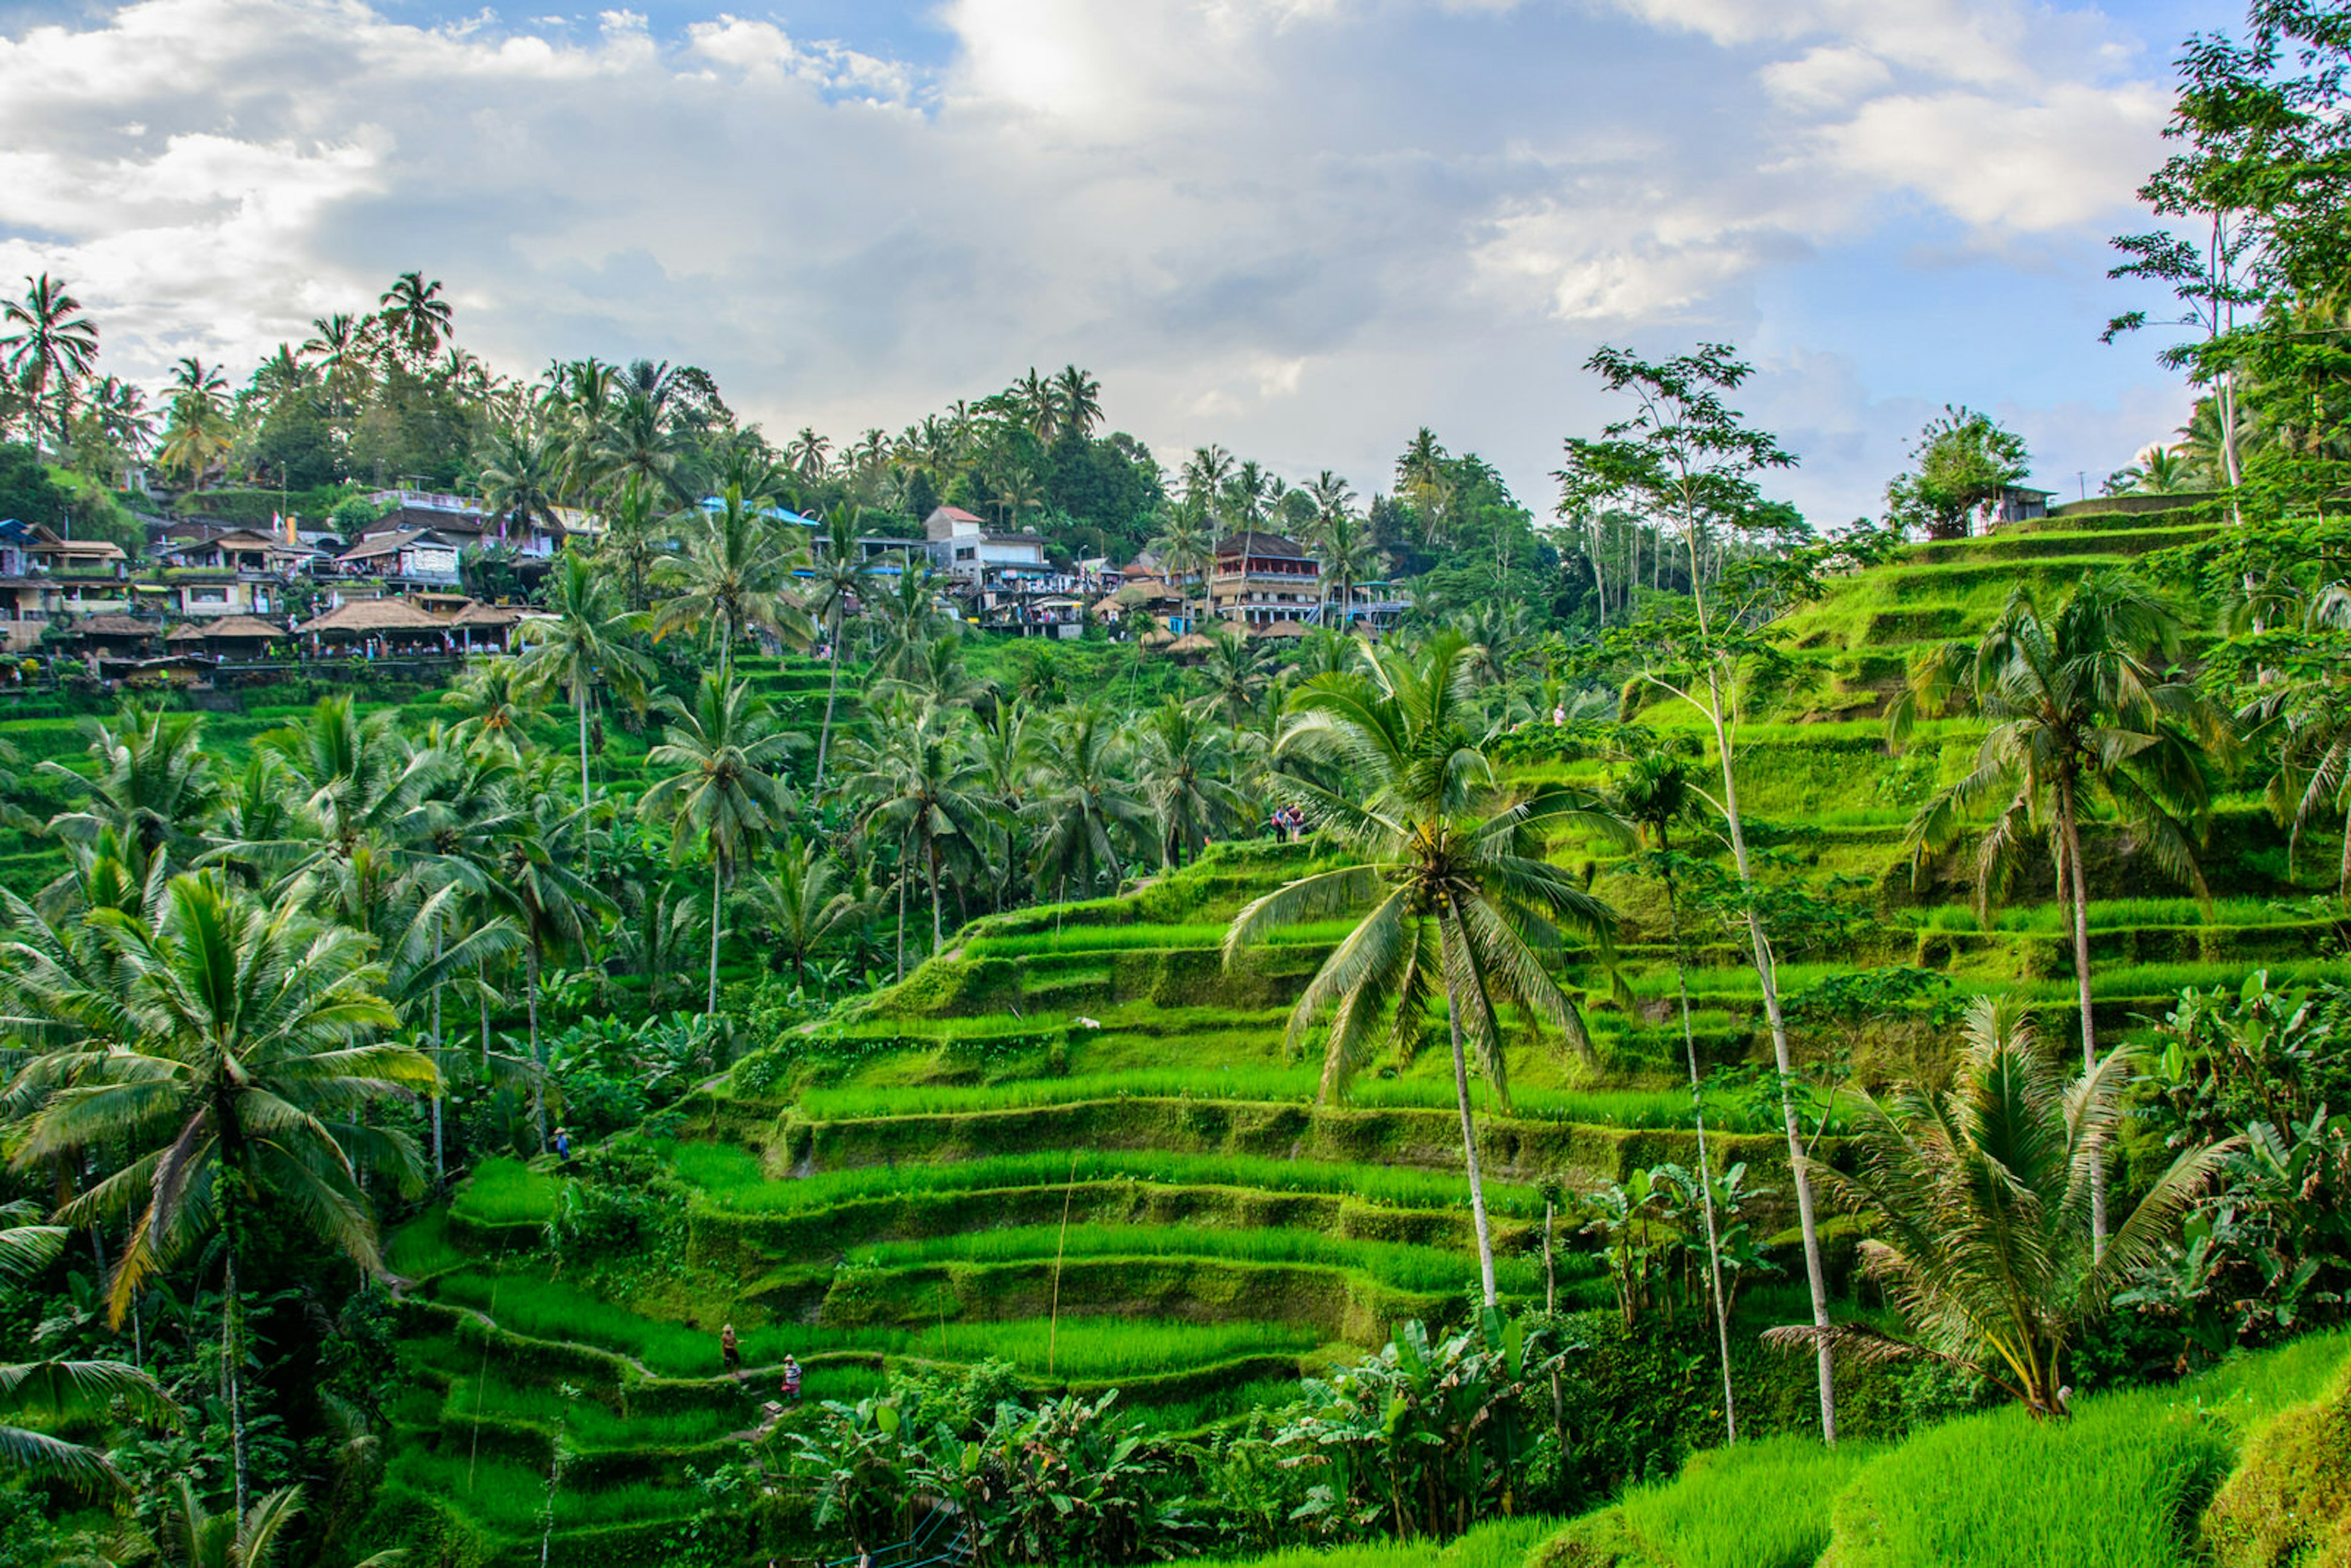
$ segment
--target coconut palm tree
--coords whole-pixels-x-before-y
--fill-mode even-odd
[[[942,873],[948,857],[957,852],[985,863],[998,837],[982,788],[982,777],[958,730],[959,709],[896,702],[878,711],[870,722],[873,734],[857,747],[840,787],[844,797],[865,802],[860,823],[869,831],[885,831],[902,848],[898,922],[898,974],[904,974],[904,890],[909,873],[918,864],[927,877],[932,905],[934,952],[943,943]]]
[[[679,629],[712,628],[718,643],[717,674],[722,683],[731,678],[733,649],[738,640],[756,632],[807,642],[810,623],[794,588],[793,571],[805,554],[799,539],[786,539],[737,487],[728,486],[717,509],[703,514],[699,528],[666,571],[673,591],[653,616],[655,639]]]
[[[47,831],[68,841],[86,842],[109,827],[136,843],[149,854],[162,852],[184,867],[199,850],[201,831],[221,793],[204,744],[202,715],[128,707],[111,721],[86,717],[78,724],[92,765],[86,770],[45,758],[37,771],[79,799],[75,808],[51,817]]]
[[[183,474],[191,486],[201,484],[208,472],[229,453],[235,433],[227,398],[227,382],[219,370],[192,356],[180,359],[172,382],[166,431],[158,456],[165,467]]]
[[[452,734],[463,741],[489,740],[520,748],[528,745],[528,728],[542,711],[544,693],[535,686],[517,661],[502,657],[479,661],[439,696],[439,706],[457,716]]]
[[[421,365],[431,360],[442,343],[454,335],[454,309],[442,294],[443,284],[437,279],[426,284],[418,271],[402,272],[379,298],[379,317],[387,340],[413,364]]]
[[[177,1427],[183,1424],[180,1411],[162,1389],[141,1369],[118,1362],[53,1360],[0,1364],[0,1473],[61,1481],[88,1492],[124,1484],[106,1452],[56,1437],[48,1430],[13,1426],[6,1417],[31,1415],[45,1426],[64,1419],[106,1416],[118,1406],[140,1418]],[[22,1281],[47,1270],[58,1257],[70,1232],[64,1227],[14,1222],[0,1233],[0,1279]],[[0,1218],[28,1222],[37,1217],[32,1204],[16,1204],[0,1210]]]
[[[785,445],[787,458],[803,479],[812,482],[821,481],[828,472],[828,456],[831,444],[830,440],[815,432],[812,427],[804,427]]]
[[[223,1244],[225,1331],[235,1343],[239,1271],[256,1213],[309,1235],[373,1275],[381,1271],[375,1224],[358,1178],[367,1169],[413,1193],[422,1188],[419,1152],[407,1135],[368,1126],[353,1115],[378,1100],[431,1091],[437,1074],[422,1052],[377,1039],[398,1024],[365,935],[310,915],[301,890],[268,903],[210,870],[173,877],[144,914],[97,909],[85,918],[107,953],[109,983],[93,988],[22,904],[0,973],[16,1011],[51,1039],[53,1091],[23,1124],[12,1156],[19,1166],[127,1146],[134,1157],[59,1213],[76,1225],[135,1208],[138,1216],[108,1285],[110,1317],[118,1323],[141,1286],[218,1231]],[[243,1405],[234,1355],[228,1384],[238,1503],[243,1504],[247,1475]]]
[[[1665,889],[1695,1133],[1710,1291],[1716,1320],[1725,1400],[1726,1434],[1730,1442],[1737,1442],[1737,1423],[1728,1321],[1729,1302],[1722,1277],[1719,1218],[1705,1117],[1703,1084],[1696,1051],[1687,978],[1687,956],[1680,935],[1678,897],[1680,879],[1672,837],[1674,828],[1702,821],[1702,795],[1679,760],[1658,752],[1636,758],[1615,782],[1613,808],[1646,835],[1653,845],[1655,868]]]
[[[607,406],[585,433],[581,466],[591,484],[610,493],[634,478],[649,497],[665,497],[679,504],[694,498],[688,483],[694,449],[691,434],[669,424],[656,401],[638,392],[627,392]]]
[[[1201,665],[1209,687],[1203,705],[1222,716],[1228,725],[1240,725],[1254,712],[1272,680],[1271,660],[1237,627],[1223,624],[1209,633],[1210,647]]]
[[[858,514],[852,508],[835,506],[825,517],[821,549],[812,567],[812,579],[807,591],[807,608],[824,630],[829,668],[826,705],[820,728],[813,787],[822,791],[843,653],[841,636],[845,617],[852,604],[862,604],[872,599],[875,581],[857,536]]]
[[[1081,438],[1088,437],[1102,418],[1101,381],[1071,363],[1050,380],[1050,392],[1054,409],[1053,417],[1056,431],[1071,434]]]
[[[646,628],[646,618],[622,607],[618,585],[582,552],[565,551],[548,584],[544,600],[554,619],[535,633],[519,668],[539,691],[566,687],[578,715],[581,812],[589,812],[593,798],[589,771],[588,716],[594,686],[601,681],[634,706],[642,706],[652,664],[632,641]],[[581,835],[580,848],[585,854],[588,837]]]
[[[1377,580],[1385,570],[1385,559],[1367,520],[1350,512],[1342,512],[1321,526],[1316,547],[1328,602],[1343,607],[1343,620],[1352,622],[1355,591],[1364,584]]]
[[[1064,898],[1072,881],[1087,897],[1100,892],[1105,883],[1113,890],[1123,874],[1122,841],[1148,842],[1151,812],[1129,776],[1121,725],[1095,707],[1081,706],[1065,710],[1046,727],[1039,743],[1035,790],[1026,807],[1035,832],[1033,870],[1038,889],[1054,888],[1057,901]]]
[[[872,605],[881,630],[873,667],[874,674],[885,681],[914,671],[926,649],[950,625],[938,602],[942,586],[938,576],[925,566],[910,562]]]
[[[1504,1032],[1497,1001],[1509,1000],[1588,1060],[1592,1050],[1580,1013],[1546,966],[1565,949],[1562,926],[1605,944],[1618,924],[1615,912],[1541,856],[1541,835],[1573,822],[1621,837],[1622,824],[1579,796],[1550,789],[1513,802],[1503,799],[1482,747],[1489,732],[1464,667],[1466,648],[1457,633],[1442,632],[1418,650],[1381,649],[1368,676],[1322,676],[1306,684],[1290,699],[1296,717],[1281,746],[1343,759],[1353,778],[1343,789],[1278,773],[1270,785],[1353,854],[1353,864],[1301,877],[1246,905],[1235,917],[1222,944],[1228,965],[1284,926],[1366,909],[1354,930],[1335,947],[1291,1009],[1284,1046],[1294,1051],[1319,1028],[1325,1036],[1322,1096],[1336,1096],[1381,1041],[1408,1056],[1419,1039],[1427,1008],[1443,997],[1486,1303],[1496,1302],[1494,1266],[1468,1077],[1468,1057],[1475,1054],[1499,1109],[1509,1108]]]
[[[99,330],[63,283],[45,272],[37,277],[26,277],[27,291],[23,300],[0,303],[0,325],[13,329],[0,339],[0,350],[5,350],[5,370],[28,395],[36,424],[45,408],[51,413],[59,454],[67,448],[72,390],[89,375],[99,350]]]
[[[533,1067],[533,1116],[540,1153],[546,1152],[545,1060],[539,1020],[540,983],[548,958],[585,949],[598,914],[613,912],[612,901],[566,862],[584,862],[590,829],[584,813],[566,810],[552,786],[551,768],[526,769],[512,787],[513,808],[500,816],[486,879],[477,891],[488,907],[510,917],[523,934],[528,1029]]]
[[[1196,856],[1217,831],[1250,815],[1249,805],[1228,779],[1231,766],[1229,732],[1172,695],[1145,717],[1140,728],[1135,774],[1157,820],[1163,863],[1181,868],[1187,852]]]
[[[1203,600],[1202,618],[1206,615],[1207,577],[1214,562],[1215,538],[1198,508],[1188,501],[1166,515],[1160,532],[1145,548],[1158,559],[1168,574],[1170,586],[1182,591],[1186,579],[1199,585]]]
[[[649,769],[675,769],[653,779],[638,803],[640,819],[671,819],[681,844],[690,835],[703,841],[712,862],[711,932],[706,1012],[716,1013],[719,953],[724,923],[724,890],[745,852],[783,827],[792,808],[789,788],[773,771],[789,749],[806,743],[804,736],[777,729],[768,705],[743,683],[705,672],[691,706],[665,695],[659,706],[670,716],[664,741],[646,754]]]
[[[771,857],[748,894],[765,929],[771,949],[790,960],[795,983],[805,984],[808,959],[848,933],[864,913],[858,900],[845,889],[839,864],[817,844],[796,836],[787,839]]]
[[[2017,585],[1984,637],[1973,645],[1946,644],[1920,660],[1886,718],[1888,736],[1899,743],[1917,716],[1968,709],[1991,724],[1968,775],[1934,793],[1914,816],[1905,836],[1917,878],[1928,856],[1971,834],[1976,837],[1976,898],[1986,916],[2036,828],[2045,827],[2053,851],[2062,901],[2071,905],[2082,1051],[2085,1071],[2097,1066],[2081,819],[2097,802],[2113,810],[2159,868],[2210,898],[2195,856],[2193,821],[2210,803],[2200,758],[2232,748],[2226,719],[2178,669],[2180,626],[2167,604],[2118,574],[2086,574],[2053,615],[2041,612],[2029,584]],[[2105,1172],[2093,1183],[2093,1236],[2102,1242],[2106,1233]],[[1977,829],[1972,813],[1989,804],[1998,811],[1988,828]]]
[[[2043,1417],[2066,1415],[2065,1356],[2135,1275],[2157,1259],[2181,1215],[2230,1150],[2227,1144],[2183,1150],[2105,1239],[2093,1234],[2094,1175],[2109,1162],[2135,1066],[2129,1052],[2117,1051],[2067,1084],[2036,1047],[2028,1014],[2010,998],[1978,998],[1970,1008],[1956,1082],[1946,1092],[1905,1085],[1886,1101],[1864,1100],[1851,1141],[1860,1156],[1855,1174],[1815,1166],[1813,1177],[1867,1222],[1863,1259],[1913,1331],[1907,1342],[1850,1325],[1774,1329],[1767,1337],[1784,1343],[1822,1340],[1868,1356],[1923,1355],[1980,1374]]]
[[[552,534],[562,531],[557,510],[565,459],[559,437],[541,424],[507,427],[494,434],[476,458],[486,512],[513,525],[516,537],[527,538],[535,523]]]

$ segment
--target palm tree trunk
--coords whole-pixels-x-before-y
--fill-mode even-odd
[[[929,843],[926,857],[928,870],[934,927],[933,943],[931,956],[935,957],[943,948],[943,936],[939,873],[939,856],[935,838]]]
[[[589,873],[592,847],[590,827],[590,789],[587,686],[583,678],[575,687],[575,706],[577,709],[581,789],[581,846],[583,876]]]
[[[2073,912],[2073,939],[2085,1074],[2094,1071],[2097,1065],[2092,992],[2085,875],[2084,870],[2074,789],[2061,785],[2059,801]],[[2103,1158],[2092,1167],[2092,1235],[2094,1260],[2102,1259],[2107,1235],[2106,1174]]]
[[[1727,1303],[1721,1270],[1719,1236],[1703,1108],[1702,1084],[1695,1051],[1686,960],[1679,936],[1676,889],[1669,867],[1666,878],[1670,938],[1674,950],[1687,1064],[1691,1091],[1710,1284],[1714,1305],[1724,1392],[1727,1442],[1736,1445],[1737,1432]],[[1660,847],[1663,853],[1670,855],[1669,843],[1661,831]]]
[[[712,894],[713,910],[705,1015],[716,1015],[718,991],[718,975],[723,890],[721,873],[723,862],[714,852]]]
[[[905,976],[905,885],[906,862],[911,840],[902,843],[902,854],[898,868],[897,883],[896,978],[902,982]]]
[[[436,1191],[445,1185],[445,1168],[443,1125],[444,1111],[438,1068],[444,1040],[442,1029],[442,987],[436,982],[433,993],[433,1014],[432,1035],[436,1072],[434,1090],[432,1101],[434,1182]],[[435,959],[437,964],[442,956],[443,935],[436,920],[435,932]]]
[[[239,1520],[245,1515],[248,1492],[248,1474],[238,1338],[240,1318],[235,1245],[233,1235],[225,1258],[223,1319],[223,1354],[225,1395],[230,1416],[235,1499]],[[240,1227],[232,1219],[230,1227],[232,1233]],[[233,1205],[239,1200],[233,1194],[229,1200]]]
[[[832,634],[829,643],[831,655],[827,701],[820,730],[819,753],[816,761],[814,786],[816,791],[820,792],[823,787],[830,731],[834,716],[841,657],[839,616],[837,612],[833,618]]]
[[[538,988],[540,963],[536,941],[526,946],[527,1001],[530,1053],[535,1066],[533,1088],[534,1117],[539,1153],[543,1155],[548,1150],[548,1131],[545,1099],[546,1063],[540,1041],[538,1013]]]
[[[1457,1009],[1448,986],[1447,1010],[1451,1043],[1453,1071],[1465,1150],[1465,1161],[1472,1204],[1474,1227],[1479,1260],[1484,1304],[1496,1306],[1498,1298],[1491,1238],[1482,1184],[1461,1032]]]
[[[1795,1099],[1792,1047],[1777,987],[1775,966],[1761,924],[1736,789],[1735,759],[1723,717],[1719,673],[1710,666],[1708,678],[1711,719],[1724,780],[1724,811],[1740,888],[1752,956],[1774,1050],[1783,1124],[1797,1203],[1816,1339],[1816,1367],[1823,1441],[1833,1447],[1836,1439],[1834,1365],[1827,1332],[1832,1323],[1813,1185],[1805,1169],[1803,1143]]]

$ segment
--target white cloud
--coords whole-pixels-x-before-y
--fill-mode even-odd
[[[142,0],[88,24],[0,35],[0,273],[65,272],[106,327],[109,368],[152,377],[188,351],[248,364],[325,309],[360,308],[409,266],[448,280],[467,342],[516,371],[559,354],[651,355],[707,364],[739,405],[779,428],[892,426],[1035,365],[1080,361],[1105,378],[1113,418],[1166,450],[1219,439],[1294,473],[1334,465],[1369,489],[1417,423],[1499,457],[1539,505],[1554,443],[1588,394],[1574,370],[1598,337],[1637,331],[1656,343],[1755,329],[1760,278],[1925,211],[1959,244],[2090,233],[2150,162],[2158,91],[2116,73],[2130,49],[2094,17],[1959,0],[1621,0],[1654,34],[1625,52],[1625,24],[1553,4],[1447,0],[946,0],[952,56],[935,69],[723,12],[672,36],[622,10],[575,24],[404,26],[358,0]],[[1886,391],[1836,392],[1869,431]]]

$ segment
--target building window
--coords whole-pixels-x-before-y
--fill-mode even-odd
[[[200,588],[190,590],[191,601],[194,603],[226,605],[227,594],[225,588]]]

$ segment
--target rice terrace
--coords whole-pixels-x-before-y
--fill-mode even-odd
[[[0,122],[26,174],[0,197],[0,1568],[2319,1568],[2351,1563],[2351,14],[2338,0],[2255,0],[2248,15],[2188,15],[2152,43],[2094,10],[1807,7],[1765,26],[1670,6],[444,14],[436,2],[137,0],[0,20]],[[1778,215],[1703,259],[1666,239],[1698,221],[1683,127],[1603,152],[1546,121],[1509,141],[1474,93],[1532,94],[1514,51],[1566,48],[1596,138],[1627,136],[1596,62],[1740,120],[1713,154]],[[2010,290],[2042,383],[1979,386],[1941,307],[1882,290]],[[1867,182],[1949,152],[1918,97],[2009,93],[1970,120],[1982,184]],[[861,204],[985,204],[1006,231],[989,250]],[[162,221],[214,236],[177,293],[141,271]],[[687,224],[706,170],[736,168],[743,216]],[[522,242],[592,209],[641,247]],[[78,205],[116,136],[120,209]],[[778,194],[825,155],[856,188]],[[473,152],[437,141],[466,78]],[[1480,235],[1473,255],[1416,248],[1429,225]],[[1603,199],[1621,160],[1646,163],[1629,206]]]

